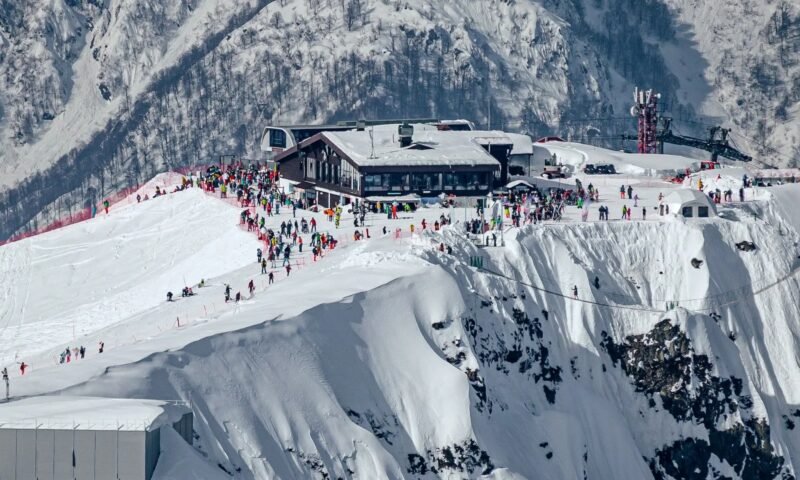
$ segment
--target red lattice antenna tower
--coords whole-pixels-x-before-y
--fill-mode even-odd
[[[658,123],[658,101],[661,97],[661,95],[650,90],[640,90],[636,87],[634,93],[634,104],[631,110],[631,115],[638,118],[638,153],[658,153],[657,129]]]

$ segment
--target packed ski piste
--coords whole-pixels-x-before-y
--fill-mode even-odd
[[[358,473],[360,478],[474,477],[493,478],[641,478],[670,468],[658,458],[671,458],[684,438],[703,438],[735,428],[756,431],[769,448],[744,447],[740,455],[767,475],[792,475],[800,439],[788,426],[800,398],[800,366],[793,360],[800,323],[798,311],[798,185],[756,186],[751,173],[738,167],[694,172],[688,159],[667,177],[644,172],[592,175],[575,168],[565,179],[525,178],[484,198],[443,197],[426,201],[357,201],[322,207],[291,194],[278,169],[259,163],[204,167],[187,174],[164,173],[119,203],[106,203],[95,218],[0,247],[0,326],[4,340],[0,347],[7,401],[51,393],[187,400],[198,405],[195,447],[180,452],[167,450],[154,478],[172,478],[180,461],[210,478],[325,478]],[[677,416],[669,388],[689,404],[728,377],[737,379],[738,390],[713,393],[725,416],[690,409]],[[657,385],[638,375],[636,362],[649,362],[650,355],[692,359],[691,374],[678,367]],[[733,456],[710,448],[707,469],[743,475]],[[714,365],[703,377],[697,372],[700,355]],[[526,445],[536,453],[520,455],[511,444]],[[665,350],[648,351],[665,336]],[[658,330],[665,320],[678,330]]]

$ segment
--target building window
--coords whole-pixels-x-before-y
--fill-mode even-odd
[[[410,175],[410,179],[411,189],[417,191],[426,191],[441,190],[440,173],[414,173]]]
[[[401,191],[405,189],[408,189],[406,180],[408,175],[400,173],[391,173],[389,174],[382,174],[382,183],[384,190],[389,191]]]
[[[456,174],[452,173],[443,173],[444,181],[444,190],[452,191],[456,189],[457,179]]]
[[[706,218],[709,217],[709,208],[706,206],[699,206],[698,209],[698,217],[702,218]]]
[[[364,180],[365,184],[364,191],[380,191],[383,189],[382,184],[382,177],[379,173],[375,175],[366,175]]]
[[[286,134],[283,130],[275,129],[270,129],[269,143],[270,147],[286,148]]]
[[[694,217],[693,216],[693,208],[690,206],[686,206],[682,208],[682,216],[688,218]]]

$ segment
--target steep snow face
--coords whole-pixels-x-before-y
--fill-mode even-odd
[[[757,202],[723,209],[723,218],[691,222],[623,222],[537,225],[505,232],[506,247],[478,250],[454,228],[439,233],[427,232],[405,241],[378,238],[339,249],[309,270],[198,326],[163,333],[147,343],[120,347],[110,359],[116,367],[102,371],[105,356],[71,367],[69,377],[56,366],[16,382],[25,394],[56,388],[72,394],[188,400],[195,410],[198,455],[178,456],[183,446],[171,444],[162,479],[183,460],[198,473],[214,463],[242,478],[464,478],[719,478],[792,478],[799,446],[795,430],[800,369],[794,360],[800,328],[796,305],[799,286],[796,219],[782,216],[773,203]],[[800,201],[800,190],[785,188],[780,201]],[[752,240],[758,250],[741,253],[733,244]],[[231,273],[240,283],[254,273],[252,268]],[[484,257],[484,271],[468,266],[475,255]],[[453,256],[437,251],[439,241],[454,247]],[[666,302],[677,303],[679,308],[664,312]]]

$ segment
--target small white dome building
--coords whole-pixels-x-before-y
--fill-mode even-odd
[[[679,189],[670,193],[664,198],[664,202],[669,208],[669,212],[677,217],[690,218],[706,218],[715,217],[717,214],[715,206],[708,196],[700,191],[692,189]]]

